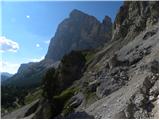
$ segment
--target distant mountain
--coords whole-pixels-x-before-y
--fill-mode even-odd
[[[2,72],[1,75],[1,81],[4,81],[13,76],[14,75],[6,72]]]
[[[59,62],[65,54],[66,54],[73,50],[80,50],[91,49],[96,48],[103,45],[111,39],[112,33],[112,25],[111,18],[107,16],[105,16],[101,24],[101,22],[97,20],[94,16],[91,16],[78,10],[74,10],[70,13],[69,18],[67,18],[61,22],[58,27],[54,37],[51,40],[45,59],[39,62],[34,63],[22,64],[19,69],[17,73],[6,82],[5,84],[13,84],[17,86],[27,86],[40,84],[43,76],[48,68],[53,66],[57,67]]]
[[[4,85],[8,85],[9,84],[17,86],[30,86],[39,85],[41,82],[42,77],[45,73],[45,72],[48,68],[53,66],[53,61],[49,60],[43,60],[39,62],[32,62],[25,64],[21,64],[21,65],[18,70],[18,72],[2,84]]]

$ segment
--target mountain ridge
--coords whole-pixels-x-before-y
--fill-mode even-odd
[[[1,72],[1,82],[2,82],[13,76],[13,74],[6,72]]]

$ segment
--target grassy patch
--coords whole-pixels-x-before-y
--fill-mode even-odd
[[[58,95],[53,97],[53,103],[55,104],[56,110],[55,109],[54,114],[55,116],[63,112],[64,108],[65,108],[68,101],[74,94],[74,93],[78,91],[78,88],[72,88],[74,87],[66,89],[65,90],[61,92],[62,93]]]
[[[98,100],[98,98],[95,92],[88,92],[84,94],[85,96],[85,101],[86,99],[85,105],[86,107],[90,105],[96,101]]]
[[[89,53],[86,54],[85,58],[88,63],[94,56],[94,53],[89,52]]]
[[[74,111],[74,108],[70,106],[67,104],[66,104],[62,112],[62,116],[66,116],[70,113]]]
[[[27,104],[31,103],[41,97],[42,91],[42,89],[38,88],[40,89],[35,90],[37,91],[32,92],[28,95],[25,97],[25,104]]]
[[[75,94],[73,93],[77,90],[74,88],[69,88],[61,92],[61,94],[53,97],[54,100],[57,101],[63,101],[64,104],[64,101],[68,100],[68,99]]]

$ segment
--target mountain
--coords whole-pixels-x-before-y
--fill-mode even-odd
[[[31,104],[27,105],[20,109],[1,118],[17,118],[21,116],[20,118],[45,118],[51,119],[55,118],[60,119],[89,119],[93,118],[100,119],[141,119],[158,118],[159,110],[159,43],[159,5],[158,1],[125,1],[123,5],[120,8],[116,16],[114,23],[114,28],[112,38],[104,44],[95,49],[83,50],[76,49],[66,54],[61,60],[57,68],[51,67],[44,76],[42,86],[42,96],[37,101],[33,101]],[[45,58],[50,59],[54,56],[50,55]],[[55,60],[60,58],[56,56]],[[23,109],[24,112],[20,111]]]
[[[41,81],[42,78],[45,73],[46,70],[50,67],[54,66],[54,65],[53,61],[49,60],[43,60],[39,62],[32,62],[25,64],[21,64],[21,65],[18,70],[18,72],[7,80],[8,81],[3,82],[2,86],[3,85],[12,85],[22,87],[26,87],[24,86],[28,87],[40,85]]]
[[[55,61],[56,61],[60,60],[63,56],[73,50],[78,50],[93,49],[103,45],[103,44],[107,42],[111,39],[112,31],[112,25],[111,18],[107,16],[106,15],[102,23],[97,20],[94,16],[91,16],[87,14],[75,9],[70,13],[69,18],[67,18],[60,23],[58,27],[55,35],[51,40],[45,59],[51,59]]]
[[[33,63],[33,62],[25,64],[22,64],[18,70],[18,72],[6,82],[5,81],[5,85],[10,84],[18,86],[23,86],[38,85],[41,83],[42,77],[48,68],[53,66],[57,66],[57,65],[63,56],[68,53],[72,50],[77,50],[92,49],[100,46],[107,42],[111,39],[112,31],[112,24],[111,20],[112,19],[107,16],[105,16],[105,17],[102,23],[101,23],[94,17],[82,12],[78,10],[74,10],[70,13],[69,18],[68,18],[61,22],[57,29],[57,31],[52,39],[47,52],[45,59],[39,62]]]
[[[13,76],[14,75],[6,72],[2,72],[1,75],[1,82],[2,82]]]

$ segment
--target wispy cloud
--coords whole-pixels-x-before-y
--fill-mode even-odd
[[[36,58],[28,59],[32,62],[38,62],[44,59],[44,56],[43,56],[39,58]]]
[[[0,36],[0,52],[7,52],[5,51],[13,52],[17,52],[17,51],[19,48],[19,44],[14,41],[7,38],[3,36]]]
[[[29,19],[30,17],[30,15],[26,15],[26,18]]]
[[[40,43],[39,45],[37,42],[36,47],[40,47]]]
[[[46,40],[45,42],[44,40],[44,43],[49,44],[50,42],[50,40]]]
[[[20,66],[21,65],[17,63],[13,63],[5,61],[0,61],[0,69],[1,67],[0,72],[5,72],[12,73],[12,74],[16,73],[18,69]]]

